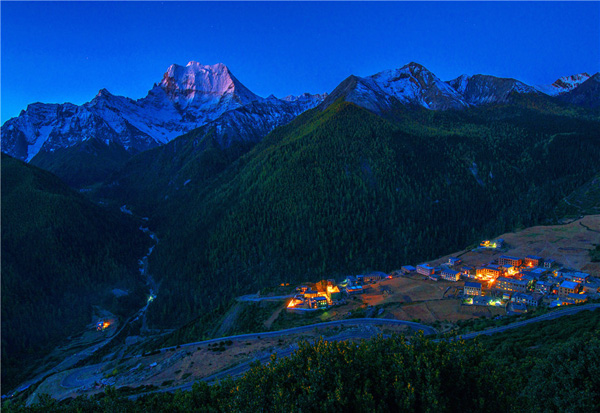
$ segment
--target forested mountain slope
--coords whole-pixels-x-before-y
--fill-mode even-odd
[[[2,191],[2,280],[2,384],[8,389],[27,374],[37,361],[62,339],[82,329],[92,321],[92,305],[99,305],[116,312],[126,311],[129,306],[143,305],[143,288],[136,261],[144,255],[151,243],[148,237],[138,230],[139,224],[123,214],[110,212],[92,203],[71,189],[52,174],[2,154],[1,167]],[[110,291],[115,288],[129,291],[129,295],[120,301]]]
[[[94,137],[71,146],[57,149],[53,152],[39,152],[30,162],[31,164],[55,174],[72,187],[79,188],[103,181],[107,176],[123,167],[132,155],[118,144],[112,142],[106,143]]]
[[[162,240],[150,263],[163,278],[161,294],[150,314],[158,326],[182,323],[228,301],[233,296],[276,283],[341,276],[370,269],[393,270],[408,262],[414,263],[442,255],[487,236],[554,218],[552,211],[558,201],[600,171],[600,125],[596,115],[567,106],[554,106],[548,102],[524,98],[516,103],[457,111],[434,112],[416,108],[398,107],[383,118],[353,104],[339,100],[325,110],[313,109],[268,135],[262,142],[229,166],[226,161],[196,187],[182,186],[172,197],[157,199],[153,216]]]

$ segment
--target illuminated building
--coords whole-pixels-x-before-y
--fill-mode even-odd
[[[524,265],[528,266],[529,267],[536,267],[540,265],[543,261],[543,260],[540,256],[527,255],[524,260]]]
[[[529,294],[521,293],[517,293],[513,295],[512,300],[517,303],[525,304],[528,306],[536,307],[539,306],[542,300],[543,296],[539,293]]]
[[[589,280],[590,275],[586,273],[580,272],[572,272],[568,273],[563,273],[562,276],[566,279],[577,283],[584,284]]]
[[[496,281],[495,288],[502,291],[515,292],[526,292],[528,287],[529,281],[524,280],[520,280],[509,278],[503,277],[499,277]]]
[[[478,282],[466,282],[464,288],[464,294],[467,295],[478,296],[482,295],[482,284]]]
[[[320,296],[316,296],[318,297],[311,298],[309,302],[310,308],[318,309],[321,308],[325,308],[328,306],[328,302],[326,297]]]
[[[97,323],[97,329],[98,331],[102,331],[109,327],[111,324],[110,320],[99,320]]]
[[[571,301],[575,304],[580,304],[585,302],[588,300],[588,296],[585,294],[580,294],[570,293],[572,294],[568,294],[567,299]]]
[[[299,305],[300,305],[304,304],[304,300],[297,296],[293,298],[292,298],[289,303],[288,302],[287,308],[293,308]]]
[[[363,286],[357,285],[353,286],[347,286],[345,289],[345,290],[348,295],[353,295],[362,294],[364,291]]]
[[[305,291],[303,295],[305,299],[313,298],[319,296],[319,295],[318,291],[310,289],[309,289]]]
[[[427,276],[432,275],[435,271],[435,269],[428,264],[426,263],[425,263],[417,266],[417,273]]]
[[[461,269],[463,275],[468,278],[475,278],[476,276],[476,269],[470,266],[463,266]]]
[[[496,278],[502,275],[502,270],[499,266],[495,265],[488,265],[480,268],[477,268],[476,272],[477,278]]]
[[[381,274],[379,273],[369,273],[371,274],[359,276],[359,278],[361,278],[364,284],[365,283],[372,283],[378,281],[379,281],[383,278]]]
[[[535,292],[541,293],[543,294],[547,294],[552,290],[554,285],[552,282],[548,281],[537,281],[535,284]]]
[[[327,287],[327,291],[326,293],[329,300],[330,301],[336,301],[340,299],[341,299],[341,292],[338,287],[334,285],[335,286],[328,285]]]
[[[460,280],[460,272],[448,268],[444,268],[441,272],[441,278],[445,280],[455,282]]]
[[[522,265],[522,261],[520,258],[509,256],[503,255],[498,258],[498,261],[499,265],[504,265],[506,264],[517,267]]]
[[[454,257],[450,257],[448,260],[448,264],[452,266],[459,265],[463,262],[462,261],[460,258]]]
[[[560,283],[558,295],[561,297],[568,297],[569,294],[578,293],[580,285],[578,283],[571,281],[564,281],[561,285]]]

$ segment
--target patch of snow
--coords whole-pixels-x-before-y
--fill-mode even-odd
[[[38,135],[32,144],[28,145],[28,150],[27,155],[26,162],[29,162],[41,149],[44,144],[48,139],[53,128],[53,125],[46,125],[38,128]]]
[[[132,211],[128,209],[126,205],[124,205],[120,208],[121,212],[122,212],[126,214],[133,215]]]

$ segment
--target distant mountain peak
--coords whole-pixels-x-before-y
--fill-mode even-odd
[[[298,102],[317,101],[321,101],[325,99],[328,95],[327,93],[319,94],[311,94],[307,92],[305,92],[297,96],[293,95],[288,95],[281,99],[282,100],[288,102]]]
[[[376,82],[380,89],[385,93],[395,98],[401,102],[413,104],[436,110],[441,109],[453,109],[462,108],[468,106],[463,102],[459,93],[447,84],[441,80],[433,73],[424,66],[415,62],[411,62],[398,69],[386,70],[378,73],[368,78]]]
[[[302,95],[288,101],[275,98],[264,99],[254,94],[241,83],[223,63],[205,65],[196,61],[189,61],[185,66],[174,64],[170,65],[159,83],[154,85],[146,97],[137,100],[111,94],[107,89],[102,88],[91,101],[81,105],[32,103],[17,117],[8,120],[2,127],[2,149],[11,155],[29,161],[41,150],[48,152],[73,146],[80,142],[95,137],[105,142],[116,142],[132,153],[142,151],[165,143],[191,130],[213,121],[228,112],[259,103],[253,121],[260,121],[262,126],[261,133],[290,120],[302,112],[315,106],[323,100],[324,95]],[[226,118],[232,123],[233,115]],[[231,131],[232,136],[239,131]]]
[[[584,82],[590,78],[589,74],[585,72],[581,73],[568,76],[561,77],[554,82],[550,85],[542,85],[534,86],[536,89],[543,93],[551,96],[555,96],[564,94],[574,89]]]
[[[598,72],[567,92],[560,95],[558,99],[580,106],[591,108],[596,108],[600,107],[600,72]]]
[[[470,105],[477,105],[507,102],[511,93],[537,93],[536,89],[522,82],[512,78],[503,78],[490,75],[477,74],[470,76],[464,74],[456,78],[446,82],[449,85],[462,95],[463,99]]]
[[[96,96],[96,97],[100,97],[104,96],[108,97],[113,96],[106,88],[101,88],[103,89],[100,89]]]
[[[556,80],[553,85],[564,88],[572,89],[578,85],[591,77],[586,71],[582,73],[569,76],[564,76]]]
[[[423,69],[428,70],[422,64],[418,63],[413,61],[414,62],[410,62],[404,66],[402,67],[405,68],[412,68],[421,70]]]
[[[173,63],[167,70],[158,86],[163,89],[169,98],[181,107],[215,105],[224,97],[228,96],[241,104],[245,104],[260,99],[249,90],[235,78],[226,65],[219,63],[212,65],[205,65],[191,60],[185,67]]]

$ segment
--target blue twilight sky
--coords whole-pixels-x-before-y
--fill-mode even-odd
[[[387,69],[400,67],[411,61],[421,63],[445,81],[464,73],[513,77],[530,84],[547,84],[562,76],[586,71],[591,74],[600,71],[600,2],[368,2],[260,2],[1,2],[1,123],[33,102],[72,102],[78,104],[91,100],[102,87],[113,93],[136,98],[142,98],[172,63],[185,64],[192,59],[204,64],[225,63],[243,84],[260,96],[329,92],[350,74],[365,76]]]

